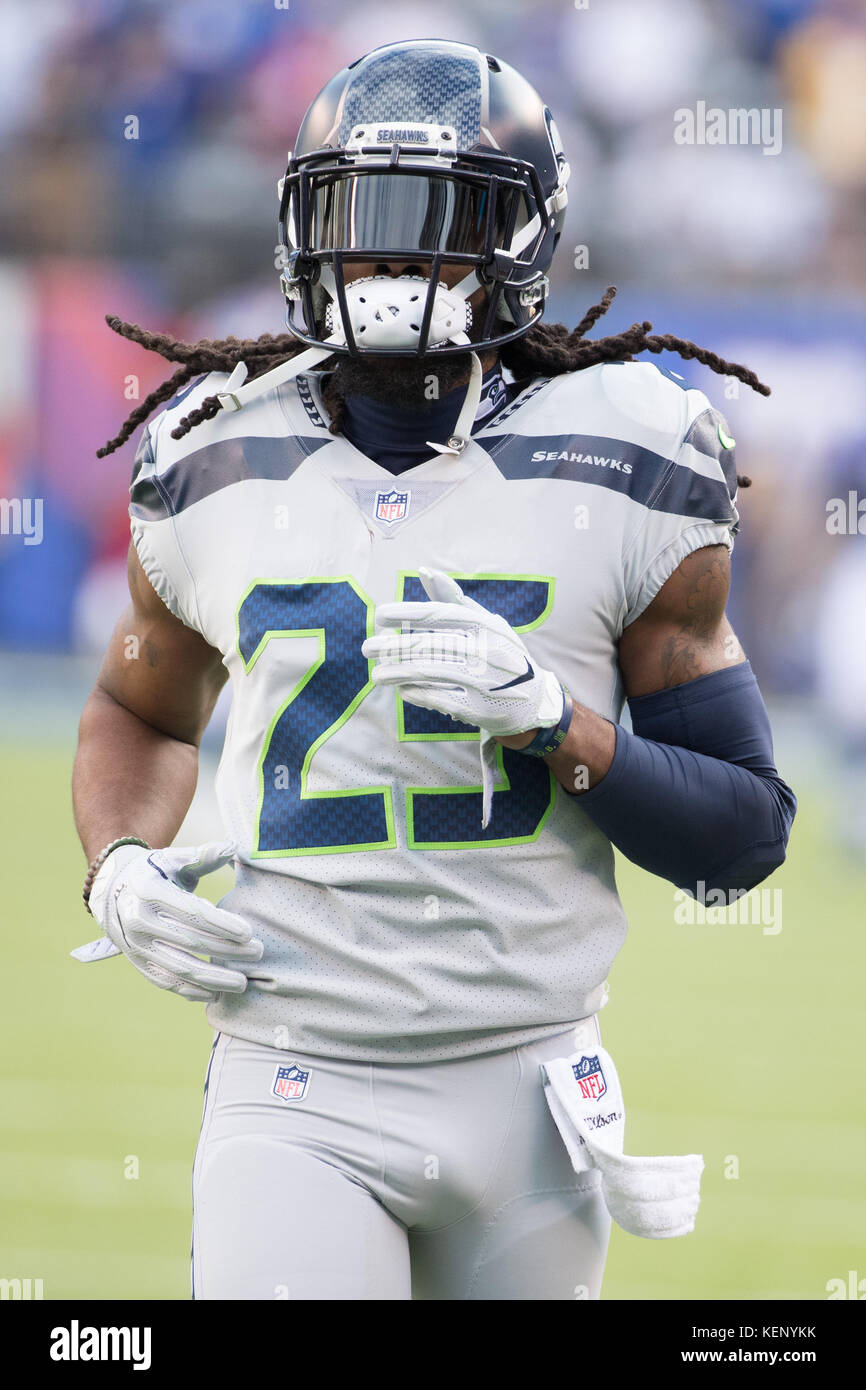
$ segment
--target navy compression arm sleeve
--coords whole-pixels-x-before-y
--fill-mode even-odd
[[[776,772],[769,721],[750,663],[744,663],[669,689],[629,700],[634,733],[616,725],[616,749],[609,771],[595,787],[574,797],[593,821],[631,861],[694,895],[716,889],[749,891],[783,862],[797,798]]]

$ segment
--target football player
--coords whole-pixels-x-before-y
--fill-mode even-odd
[[[84,896],[105,934],[82,958],[122,953],[153,984],[204,1004],[215,1033],[194,1176],[193,1296],[208,1299],[567,1299],[599,1296],[611,1218],[644,1236],[677,1235],[693,1226],[700,1158],[634,1160],[622,1153],[623,1098],[597,1022],[607,974],[627,931],[614,880],[613,849],[692,894],[749,891],[782,862],[796,800],[776,771],[767,717],[753,673],[725,616],[738,484],[728,426],[701,391],[636,355],[670,348],[767,392],[751,371],[642,323],[599,341],[585,336],[612,302],[612,288],[573,331],[543,322],[549,266],[564,223],[569,168],[553,118],[534,89],[506,62],[448,40],[383,46],[340,71],[310,106],[280,185],[280,254],[287,334],[187,345],[109,318],[116,331],[180,365],[130,417],[106,454],[146,421],[131,484],[130,608],[120,620],[83,716],[73,785],[77,822],[89,864]],[[227,678],[234,694],[217,786],[227,843],[171,850],[194,791],[199,742]],[[236,887],[215,907],[192,892],[201,875],[228,861],[236,865]],[[633,730],[618,722],[628,698]]]

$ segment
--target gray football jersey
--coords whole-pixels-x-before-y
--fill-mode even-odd
[[[216,789],[226,830],[238,847],[238,880],[223,904],[248,919],[266,948],[243,996],[224,996],[207,1010],[214,1028],[271,1046],[368,1061],[440,1060],[512,1047],[555,1032],[598,1009],[607,972],[626,935],[609,842],[539,761],[502,749],[491,824],[482,831],[478,733],[373,686],[361,647],[379,603],[425,597],[417,570],[428,565],[455,576],[466,592],[519,629],[534,659],[556,672],[573,697],[612,721],[623,711],[616,642],[688,553],[707,544],[732,544],[737,524],[735,469],[723,419],[703,395],[650,363],[613,363],[534,382],[476,433],[459,458],[440,454],[395,477],[328,429],[314,373],[269,392],[237,413],[222,412],[177,442],[169,436],[177,420],[226,380],[217,373],[197,383],[152,422],[139,447],[131,491],[131,531],[145,572],[168,608],[222,653],[234,693]]]

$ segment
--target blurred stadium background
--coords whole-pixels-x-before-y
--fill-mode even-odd
[[[551,316],[573,325],[609,282],[621,291],[601,331],[643,318],[751,366],[774,390],[768,401],[676,358],[665,363],[705,389],[726,414],[752,487],[742,494],[731,613],[773,713],[779,764],[801,798],[788,862],[767,887],[782,890],[781,931],[757,924],[677,925],[671,888],[621,864],[632,935],[613,971],[604,1027],[630,1099],[630,1152],[705,1152],[704,1202],[694,1237],[664,1244],[613,1234],[606,1298],[827,1298],[827,1281],[865,1275],[861,1015],[866,828],[866,540],[827,530],[829,499],[866,496],[866,4],[861,0],[480,0],[424,5],[314,0],[0,0],[0,322],[0,499],[43,499],[42,543],[14,533],[14,509],[0,512],[0,814],[5,852],[0,1167],[0,1277],[42,1279],[45,1297],[187,1298],[190,1174],[210,1032],[199,1008],[153,991],[118,961],[84,970],[67,953],[94,932],[78,901],[83,867],[70,812],[69,778],[77,718],[123,598],[131,447],[102,462],[93,457],[136,401],[167,375],[161,360],[119,340],[103,325],[106,312],[188,339],[282,331],[281,300],[273,267],[276,184],[305,105],[335,69],[381,42],[435,34],[469,41],[518,65],[553,108],[572,164],[570,215],[555,269]],[[783,151],[770,157],[754,146],[681,147],[673,142],[673,111],[696,104],[783,110]],[[206,744],[200,789],[182,840],[215,831],[209,784],[220,741],[222,706]]]

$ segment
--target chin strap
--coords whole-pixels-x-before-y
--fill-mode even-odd
[[[476,418],[481,394],[483,374],[479,357],[475,352],[471,353],[471,374],[463,404],[452,434],[444,445],[427,440],[428,447],[441,454],[450,454],[456,458],[462,453],[470,437],[473,424]]]
[[[249,402],[277,386],[310,369],[333,353],[326,343],[319,347],[311,348],[246,384],[248,369],[244,362],[237,363],[222,391],[216,395],[222,408],[232,411],[239,411]],[[483,373],[478,355],[472,352],[471,357],[471,374],[463,404],[452,434],[444,444],[426,441],[429,448],[440,454],[449,454],[457,458],[463,451],[470,437],[480,401]]]
[[[341,341],[334,337],[319,347],[311,348],[291,358],[245,385],[248,369],[244,362],[239,362],[231,373],[223,391],[216,395],[223,409],[237,412],[250,401],[310,369],[334,353],[327,343]]]

